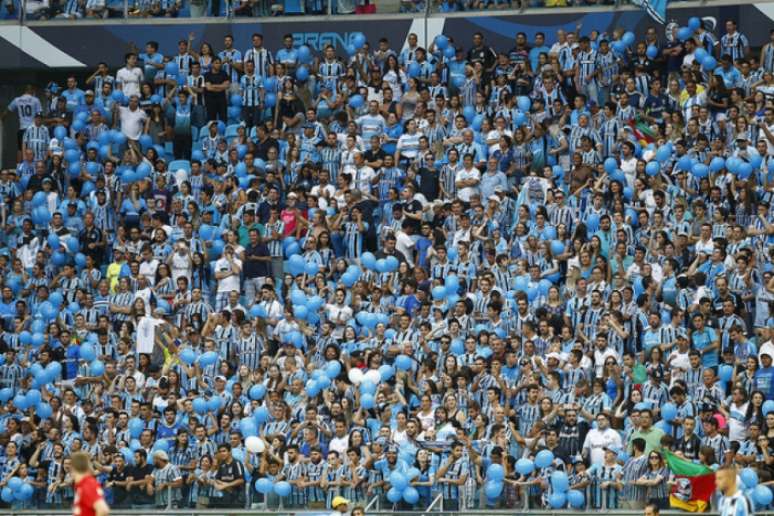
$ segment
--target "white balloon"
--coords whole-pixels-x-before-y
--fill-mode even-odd
[[[263,441],[259,437],[255,436],[250,436],[245,439],[245,448],[252,453],[260,453],[264,450],[265,446]]]
[[[364,378],[364,374],[361,370],[356,368],[351,368],[348,373],[348,378],[353,384],[358,385],[362,382]]]
[[[381,375],[378,370],[370,370],[364,374],[365,379],[366,379],[377,385],[381,382]]]

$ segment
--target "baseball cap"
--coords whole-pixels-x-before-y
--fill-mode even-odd
[[[332,500],[331,507],[334,509],[342,505],[347,505],[351,502],[349,500],[341,496],[337,496]]]

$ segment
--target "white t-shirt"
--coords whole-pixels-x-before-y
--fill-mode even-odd
[[[155,285],[155,279],[156,271],[159,265],[159,261],[155,259],[151,259],[151,260],[147,262],[145,261],[141,262],[139,268],[139,274],[145,277],[149,285]]]
[[[402,253],[410,264],[414,264],[414,253],[413,249],[415,244],[412,238],[403,231],[401,230],[396,233],[396,249]]]
[[[363,166],[359,168],[355,168],[353,176],[353,181],[352,186],[362,192],[369,193],[371,192],[371,181],[376,175],[375,171],[370,166]]]
[[[142,69],[137,67],[131,69],[124,67],[117,71],[116,76],[116,82],[121,85],[121,90],[127,98],[133,95],[140,95],[140,85],[143,80],[144,76]]]
[[[171,266],[171,276],[176,285],[179,277],[187,277],[189,280],[192,272],[192,262],[190,256],[187,254],[181,255],[176,252],[172,255]]]
[[[131,140],[138,140],[144,130],[144,124],[147,117],[146,113],[138,107],[133,111],[128,107],[120,106],[119,111],[121,130],[126,137]]]
[[[217,292],[230,292],[234,290],[239,291],[240,289],[240,281],[239,272],[242,267],[242,261],[234,257],[232,262],[236,265],[237,273],[218,280]],[[215,265],[215,272],[223,272],[231,270],[231,266],[226,258],[220,258]]]
[[[604,464],[604,448],[607,447],[617,448],[622,446],[621,438],[617,431],[608,428],[603,431],[596,429],[591,429],[587,434],[584,442],[583,449],[589,449],[590,464]]]
[[[474,166],[471,170],[461,169],[456,173],[455,181],[459,181],[473,179],[480,181],[480,172]],[[457,194],[460,199],[465,202],[470,202],[472,196],[479,193],[478,186],[464,187],[459,189]]]

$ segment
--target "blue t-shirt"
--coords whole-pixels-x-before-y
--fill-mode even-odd
[[[705,327],[700,331],[694,331],[691,338],[693,348],[701,352],[703,350],[709,347],[718,338],[713,328]],[[706,368],[709,367],[716,367],[719,363],[719,352],[717,349],[702,355],[702,366]]]

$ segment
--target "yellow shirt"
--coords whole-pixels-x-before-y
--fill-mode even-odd
[[[113,262],[107,267],[106,276],[109,283],[111,293],[116,291],[116,286],[119,280],[120,274],[124,263]]]
[[[685,88],[680,93],[679,102],[681,106],[691,97]],[[696,86],[696,94],[697,96],[704,92],[706,90],[705,89],[702,85],[698,84]]]

